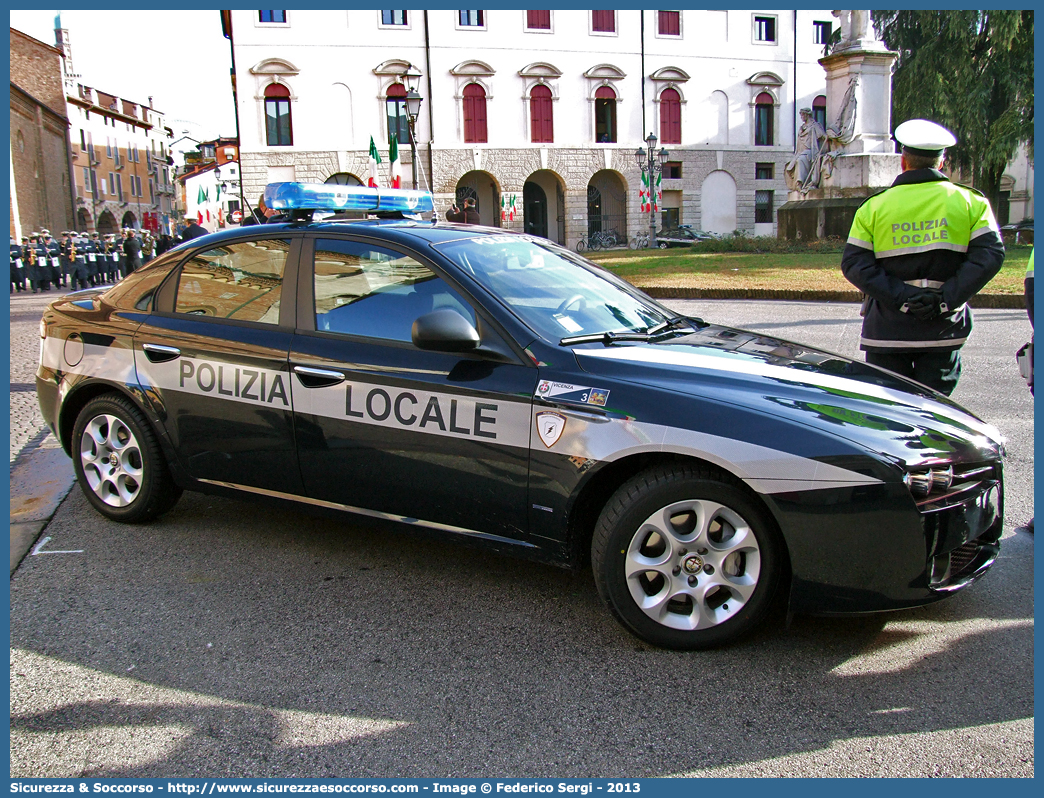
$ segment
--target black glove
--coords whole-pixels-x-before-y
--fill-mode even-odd
[[[906,304],[907,312],[923,321],[930,321],[941,315],[942,293],[937,289],[922,289],[912,295]]]

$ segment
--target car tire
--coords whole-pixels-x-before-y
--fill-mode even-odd
[[[115,521],[135,523],[148,521],[171,509],[180,497],[182,490],[174,483],[155,434],[141,411],[126,397],[116,394],[105,394],[89,401],[80,412],[74,425],[71,447],[76,475],[85,496],[99,513]]]
[[[659,249],[666,249],[669,247],[668,246],[667,242],[660,241],[657,245]]]
[[[602,511],[592,538],[592,566],[598,592],[614,616],[638,637],[658,647],[682,650],[706,649],[730,642],[751,630],[768,615],[781,582],[785,558],[776,526],[765,508],[734,479],[708,466],[674,466],[658,467],[638,474],[615,492]]]

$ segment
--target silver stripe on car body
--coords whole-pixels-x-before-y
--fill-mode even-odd
[[[743,360],[683,351],[666,346],[646,347],[631,347],[622,346],[600,350],[594,349],[575,352],[582,365],[585,358],[616,360],[677,367],[745,374],[790,383],[804,384],[826,390],[849,391],[853,390],[853,379],[845,377],[794,369],[757,360]],[[932,412],[936,403],[929,399],[909,394],[871,383],[858,383],[860,392],[870,398],[917,409]]]
[[[589,420],[588,414],[571,414],[567,408],[555,407],[568,417],[562,436],[549,448],[554,453],[597,461],[612,462],[631,455],[643,453],[673,453],[697,457],[717,465],[738,477],[760,494],[815,490],[876,484],[882,480],[768,447],[701,432],[628,419]],[[534,425],[530,448],[543,448]]]
[[[282,499],[294,501],[320,507],[346,511],[369,517],[399,522],[447,532],[532,548],[537,548],[534,544],[519,540],[461,527],[378,511],[277,491],[234,483],[200,478],[200,482],[216,486]]]
[[[240,365],[225,361],[190,357],[185,355],[163,362],[153,362],[136,350],[135,355],[140,383],[144,386],[252,404],[259,404],[289,410],[291,406],[288,372]]]
[[[332,387],[309,388],[302,383],[300,376],[295,374],[292,384],[293,399],[295,412],[351,422],[434,435],[466,439],[522,448],[528,446],[531,420],[531,404],[527,401],[507,401],[500,397],[471,396],[464,394],[434,392],[412,388],[403,388],[381,383],[350,380]]]
[[[605,462],[644,452],[673,453],[695,456],[723,467],[762,494],[863,485],[879,482],[874,478],[767,447],[685,429],[600,415],[584,406],[553,405],[569,418],[562,436],[549,450],[556,454]],[[542,405],[500,400],[483,402],[481,397],[402,389],[387,385],[348,381],[332,388],[306,388],[295,376],[287,397],[296,412],[423,433],[483,441],[474,431],[497,436],[486,440],[491,444],[548,450],[540,440],[533,419]],[[235,401],[284,407],[279,386],[289,373],[247,368],[226,362],[186,358],[156,364],[141,356],[136,379],[130,349],[87,345],[83,361],[74,372],[125,384],[140,381],[142,385]],[[45,339],[44,362],[61,369],[62,339]],[[260,398],[260,373],[265,372],[266,398]],[[367,397],[375,390],[389,397],[389,407],[379,393],[367,406]],[[433,408],[424,428],[419,425],[427,408]],[[180,364],[180,360],[191,360],[192,371]],[[201,365],[205,366],[202,384],[198,378]],[[349,388],[356,392],[349,404]],[[404,424],[397,415],[413,422]],[[440,416],[444,430],[434,417]]]
[[[45,368],[66,373],[100,378],[123,384],[131,384],[136,381],[134,357],[131,349],[123,346],[102,346],[95,344],[83,344],[83,355],[76,364],[69,364],[65,358],[66,339],[50,336],[41,340],[40,364]]]

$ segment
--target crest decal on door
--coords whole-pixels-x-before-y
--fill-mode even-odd
[[[559,440],[563,433],[567,419],[562,415],[558,413],[549,411],[544,411],[536,413],[536,425],[538,434],[541,440],[547,448],[550,448]]]

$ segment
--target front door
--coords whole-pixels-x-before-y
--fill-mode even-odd
[[[314,330],[297,332],[291,349],[292,387],[301,468],[307,493],[314,499],[468,533],[523,539],[528,535],[526,507],[531,403],[537,375],[534,366],[420,350],[412,345],[411,330],[414,319],[439,308],[452,308],[473,323],[484,336],[492,334],[463,295],[420,259],[386,245],[336,238],[315,238],[313,277]]]
[[[524,184],[523,194],[525,229],[526,233],[546,238],[548,237],[548,224],[547,201],[546,195],[542,187],[530,180]]]
[[[195,479],[295,494],[303,493],[294,443],[288,356],[293,330],[292,308],[282,301],[283,286],[293,282],[300,238],[281,237],[225,244],[197,252],[187,259],[158,292],[154,310],[135,334],[134,357],[139,380],[152,391],[182,469]]]

